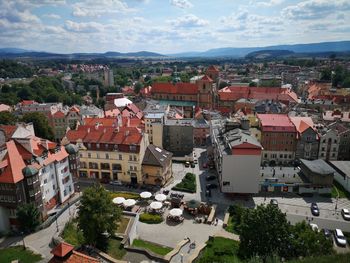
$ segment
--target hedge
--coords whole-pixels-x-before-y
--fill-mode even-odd
[[[114,193],[110,193],[110,194],[112,198],[112,199],[116,197],[124,197],[126,199],[139,199],[140,197],[141,196],[137,193],[131,192],[112,192]]]
[[[149,224],[158,224],[162,222],[163,221],[163,217],[160,215],[146,213],[142,213],[144,214],[141,214],[139,218],[140,222],[146,223]]]
[[[174,190],[186,192],[193,193],[197,192],[196,191],[196,180],[195,175],[191,173],[187,173],[180,183],[179,183],[171,189]]]

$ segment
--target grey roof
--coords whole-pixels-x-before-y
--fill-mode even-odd
[[[79,150],[77,146],[73,144],[69,144],[65,146],[65,150],[69,153],[67,154],[74,154],[78,153]]]
[[[330,161],[331,165],[336,169],[340,171],[339,172],[345,176],[350,178],[350,161]]]
[[[301,163],[305,166],[312,172],[323,175],[328,175],[333,173],[334,175],[335,171],[329,164],[327,164],[324,160],[320,159],[315,160],[309,161],[311,160],[300,159]]]
[[[160,166],[164,167],[171,161],[173,154],[152,144],[150,144],[147,148],[145,152],[145,154],[142,163],[144,165]]]
[[[34,175],[38,173],[38,170],[36,168],[32,167],[25,166],[27,167],[23,168],[22,172],[25,177],[33,176]]]
[[[164,117],[164,113],[145,113],[144,117],[146,118],[153,119],[160,119]]]
[[[196,128],[208,128],[210,127],[208,123],[205,119],[197,119],[193,120],[193,127]]]
[[[165,125],[172,126],[192,126],[193,124],[193,119],[167,119],[165,123]]]
[[[257,140],[257,139],[251,136],[249,131],[245,131],[240,129],[233,129],[235,130],[231,130],[223,134],[223,137],[226,143],[232,148],[236,146],[240,145],[244,143],[248,143],[254,145],[258,147],[262,147],[260,143]]]

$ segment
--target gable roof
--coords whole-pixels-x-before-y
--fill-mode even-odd
[[[142,163],[144,165],[160,166],[162,167],[166,166],[171,160],[173,154],[152,144],[150,144],[147,148],[145,152],[145,154]]]
[[[209,76],[205,75],[204,75],[201,80],[207,82],[213,82],[213,81]]]
[[[71,245],[67,243],[63,242],[59,243],[54,249],[51,250],[51,253],[55,256],[60,257],[64,257],[75,248]]]
[[[300,133],[302,133],[309,128],[312,128],[313,130],[314,123],[311,117],[290,117],[290,119],[295,126],[297,131]]]
[[[216,66],[212,65],[208,67],[206,71],[209,72],[219,72],[218,68]]]
[[[0,175],[0,183],[11,183],[13,184],[23,180],[24,177],[22,173],[22,169],[26,166],[23,159],[18,150],[14,141],[12,140],[8,142],[6,142],[6,151],[4,155],[3,154],[3,158],[0,162],[0,169],[3,169],[1,174]]]

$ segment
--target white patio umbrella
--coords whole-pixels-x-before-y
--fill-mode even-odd
[[[141,198],[146,199],[150,198],[152,195],[152,193],[145,191],[146,192],[141,192],[140,195]]]
[[[166,198],[166,195],[162,194],[157,194],[155,197],[156,200],[161,202],[166,200],[167,196]]]
[[[157,201],[153,202],[150,204],[150,206],[151,208],[157,210],[161,208],[162,207],[162,203],[160,202],[155,202]]]
[[[111,201],[115,204],[122,204],[125,200],[125,198],[123,197],[116,197]]]
[[[169,213],[171,216],[181,216],[183,212],[181,209],[177,208],[174,208],[170,210]]]
[[[133,199],[126,199],[123,203],[124,206],[127,207],[134,206],[136,203],[137,202]]]

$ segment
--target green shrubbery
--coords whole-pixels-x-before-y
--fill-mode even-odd
[[[179,183],[174,187],[171,189],[173,190],[187,192],[191,193],[195,193],[196,191],[196,180],[195,175],[191,173],[187,173],[180,183]]]
[[[139,219],[140,221],[141,222],[149,224],[158,224],[162,222],[163,220],[162,216],[160,215],[146,213],[142,213],[144,214],[141,214]]]

